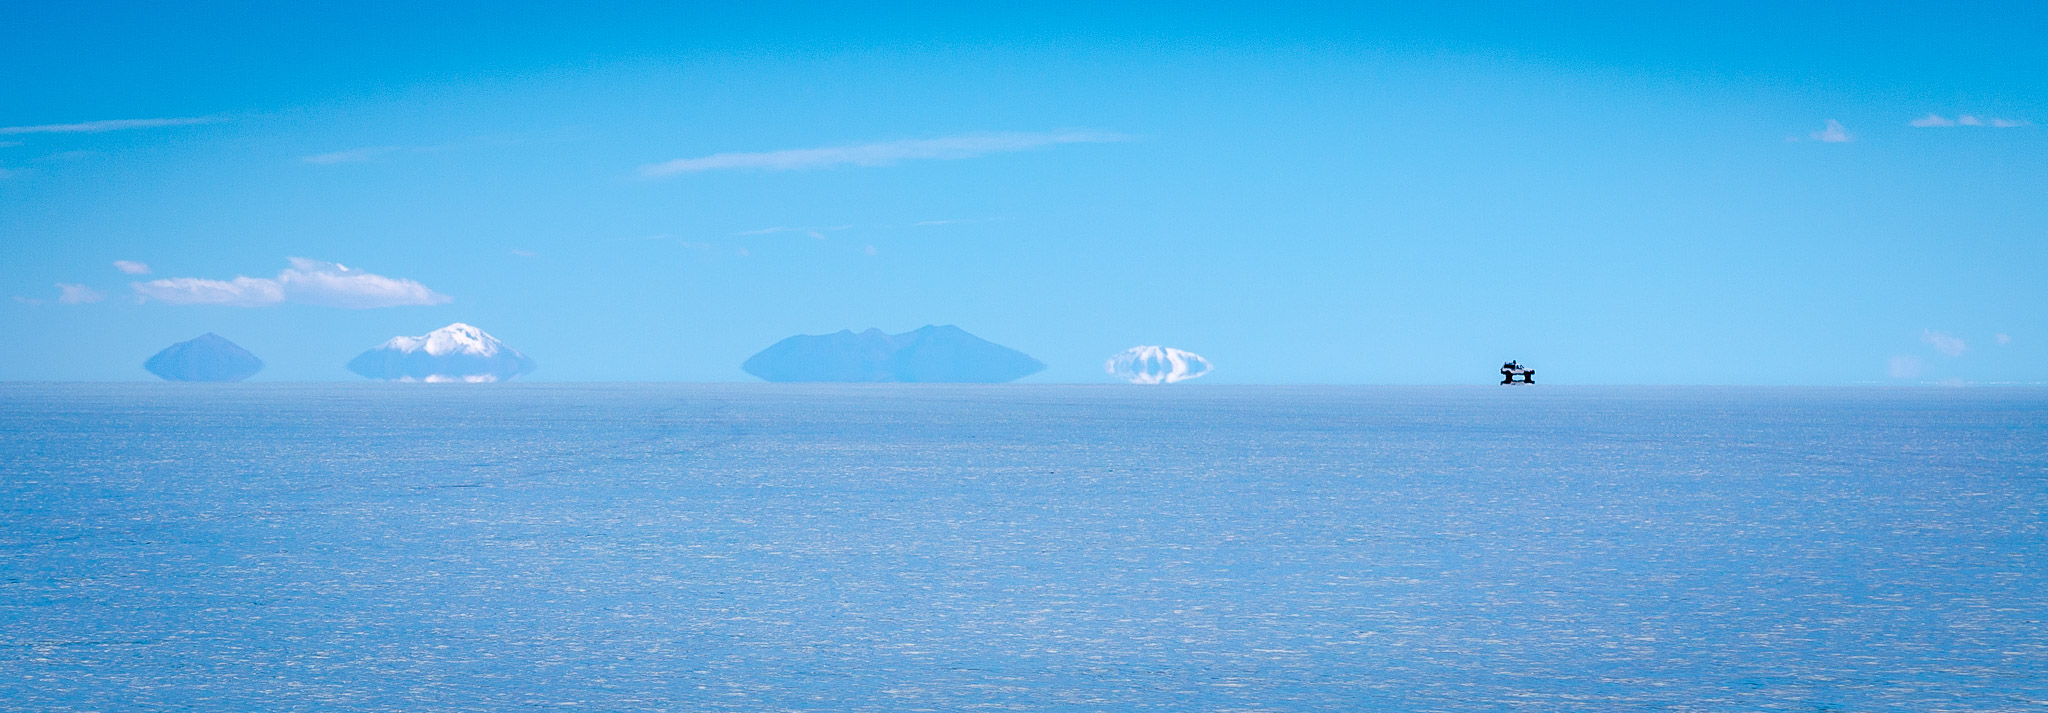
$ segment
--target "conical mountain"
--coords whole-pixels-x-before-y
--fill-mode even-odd
[[[200,382],[234,382],[243,380],[259,372],[265,366],[261,360],[238,345],[213,333],[206,333],[194,339],[171,345],[148,359],[143,366],[147,371],[169,381]]]

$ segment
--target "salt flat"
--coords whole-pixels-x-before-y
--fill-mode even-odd
[[[2029,389],[1502,388],[631,385],[12,385],[0,385],[0,710],[1089,710],[2002,711],[2048,708],[2048,391]]]

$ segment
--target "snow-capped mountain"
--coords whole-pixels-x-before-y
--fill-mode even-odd
[[[496,355],[506,348],[502,342],[473,326],[457,322],[420,337],[401,336],[392,338],[378,348],[383,349],[393,349],[406,352],[421,351],[437,356],[459,353],[488,357]]]
[[[530,371],[536,366],[532,360],[477,327],[462,323],[454,323],[425,335],[395,337],[351,360],[347,366],[351,371],[373,379],[403,381],[484,383],[506,380]]]
[[[1131,348],[1115,355],[1105,363],[1105,371],[1114,377],[1132,384],[1149,385],[1177,383],[1205,375],[1213,369],[1210,362],[1201,355],[1175,348],[1148,345]]]

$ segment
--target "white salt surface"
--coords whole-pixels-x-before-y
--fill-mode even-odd
[[[2048,392],[2035,390],[1068,387],[1064,386],[115,385],[0,385],[0,709],[44,711],[1025,710],[2030,711],[2048,707]]]

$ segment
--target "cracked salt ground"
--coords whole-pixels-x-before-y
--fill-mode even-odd
[[[496,711],[553,708],[604,710],[1684,710],[2035,711],[2048,696],[2048,537],[2048,394],[2031,390],[1546,389],[939,387],[236,385],[118,385],[0,385],[0,709]]]

